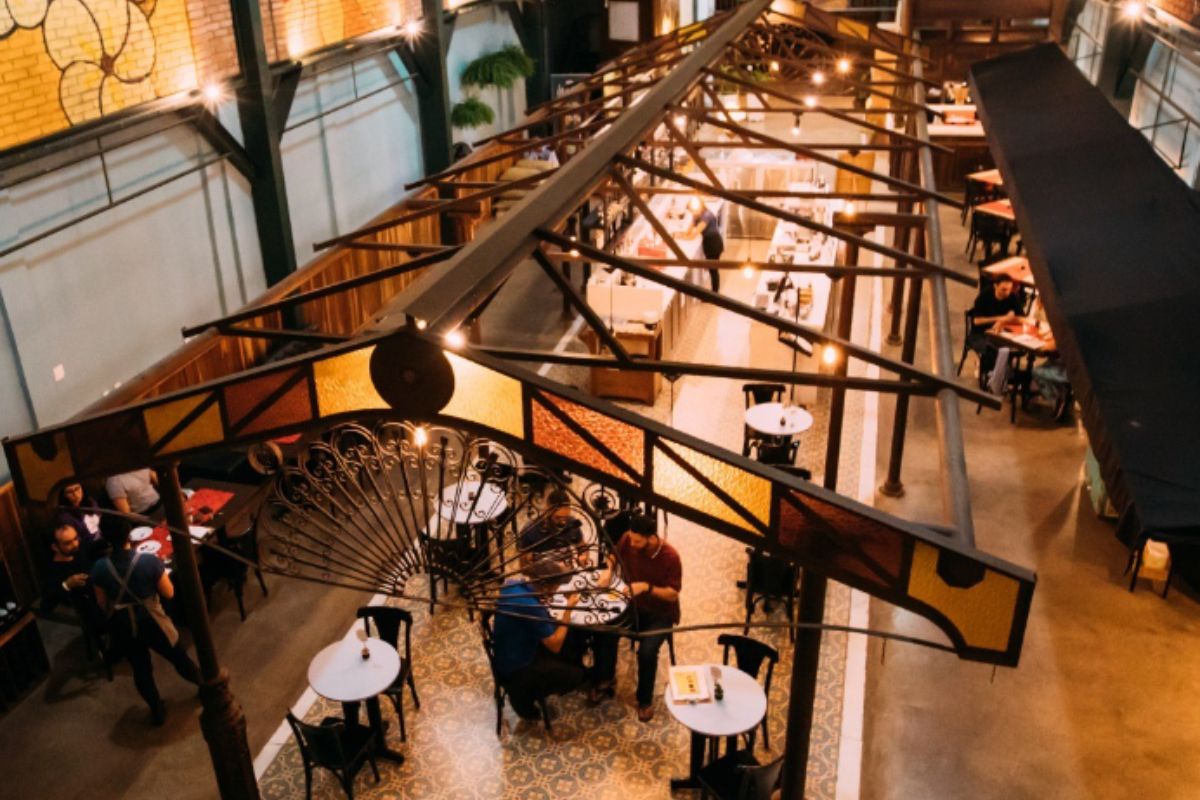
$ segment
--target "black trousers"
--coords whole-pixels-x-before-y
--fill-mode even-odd
[[[582,668],[542,649],[538,653],[533,662],[509,675],[503,680],[511,705],[518,715],[526,719],[537,719],[540,715],[535,702],[551,695],[565,694],[578,688],[584,680],[584,672]]]
[[[724,248],[723,239],[716,237],[706,237],[702,239],[702,248],[704,255],[707,260],[719,260],[723,254]],[[709,269],[713,292],[719,292],[720,288],[720,271],[717,269]]]
[[[119,648],[124,652],[130,663],[133,673],[135,685],[140,696],[154,709],[161,700],[154,678],[150,652],[155,652],[167,660],[183,679],[194,684],[199,684],[200,674],[197,666],[190,657],[181,639],[173,646],[157,623],[146,614],[138,613],[135,633],[128,611],[118,611],[111,620],[113,635]]]
[[[653,702],[660,651],[667,637],[666,633],[640,638],[637,648],[638,677],[636,694],[639,707],[650,706]],[[621,639],[616,634],[597,634],[593,643],[595,662],[595,682],[599,685],[611,684],[615,677],[618,649]],[[671,619],[639,612],[632,626],[635,631],[670,629],[673,623]]]

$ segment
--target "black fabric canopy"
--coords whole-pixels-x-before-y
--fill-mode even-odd
[[[993,155],[1004,179],[1046,311],[1083,412],[1083,419],[1111,496],[1121,516],[1119,535],[1131,542],[1144,532],[1176,541],[1200,536],[1200,197],[1179,178],[1152,147],[1055,46],[1048,44],[980,63],[970,71],[975,96]]]

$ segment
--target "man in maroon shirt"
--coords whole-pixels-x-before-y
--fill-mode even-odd
[[[633,599],[632,627],[639,632],[657,630],[665,632],[641,638],[638,648],[638,675],[637,696],[639,721],[648,722],[653,716],[653,704],[659,653],[667,635],[666,630],[680,621],[679,593],[682,585],[682,566],[678,552],[658,536],[656,520],[653,516],[635,513],[630,520],[630,527],[616,547],[616,559]],[[614,636],[604,636],[595,643],[595,687],[589,695],[589,700],[595,703],[611,695],[615,673],[618,639]]]

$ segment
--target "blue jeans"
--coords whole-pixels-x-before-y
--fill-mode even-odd
[[[654,699],[659,653],[668,636],[666,632],[638,639],[637,652],[638,676],[636,693],[638,705],[642,707],[650,706]],[[594,685],[605,685],[614,681],[620,637],[614,634],[596,636],[593,645],[595,661],[592,681]],[[639,613],[636,620],[631,626],[636,631],[670,629],[673,623],[669,618]]]

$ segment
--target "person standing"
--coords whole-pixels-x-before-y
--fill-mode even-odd
[[[678,551],[658,536],[656,517],[638,513],[631,516],[628,530],[617,545],[615,559],[633,598],[634,614],[631,626],[638,632],[659,631],[651,635],[640,637],[637,655],[638,678],[636,691],[639,721],[646,722],[652,720],[659,654],[671,627],[680,621],[679,595],[682,587],[682,564]],[[595,687],[589,694],[588,701],[594,704],[613,694],[613,684],[615,677],[618,637],[611,635],[595,643]]]
[[[162,600],[174,597],[174,587],[161,560],[154,554],[136,552],[131,548],[129,526],[122,520],[115,520],[121,523],[107,526],[103,533],[111,548],[111,555],[99,559],[92,568],[91,579],[100,606],[109,617],[111,632],[118,646],[127,656],[132,668],[137,691],[150,708],[153,725],[163,725],[166,717],[166,707],[160,696],[153,674],[150,652],[154,651],[169,661],[183,680],[199,685],[199,668],[188,654],[173,623],[163,609]]]
[[[701,244],[703,253],[706,260],[715,261],[720,259],[724,251],[724,242],[717,216],[701,201],[695,200],[688,206],[692,216],[692,224],[684,238],[693,238],[698,235],[702,238]],[[713,292],[720,292],[720,271],[714,268],[709,270]]]

